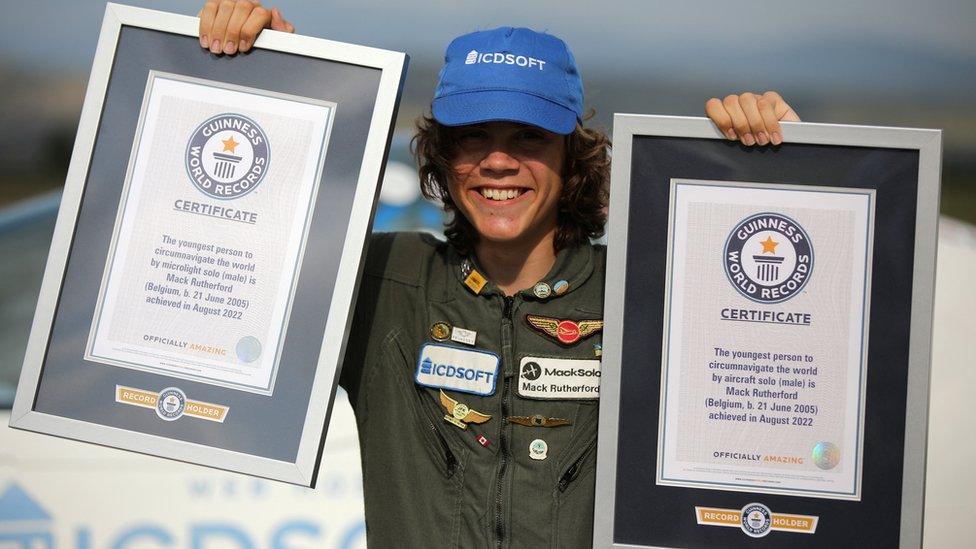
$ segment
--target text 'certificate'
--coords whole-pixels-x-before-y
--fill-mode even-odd
[[[264,394],[272,394],[280,353],[335,110],[335,104],[155,72],[150,74],[85,359]]]
[[[860,499],[867,337],[874,200],[873,190],[672,179],[657,478],[657,484],[856,500]]]

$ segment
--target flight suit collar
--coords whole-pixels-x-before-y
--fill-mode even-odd
[[[592,245],[586,244],[573,248],[564,248],[557,253],[555,261],[549,272],[532,287],[521,290],[518,295],[527,300],[547,301],[567,295],[582,286],[593,273],[594,265],[594,253]],[[487,275],[479,263],[474,253],[463,255],[452,249],[451,260],[457,287],[466,292],[475,293],[465,282],[471,271],[475,271],[487,279]],[[488,296],[502,293],[498,287],[489,279],[477,295]],[[539,285],[545,285],[549,292],[536,290]]]

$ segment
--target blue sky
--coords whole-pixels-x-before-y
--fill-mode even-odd
[[[651,79],[707,80],[720,79],[734,83],[773,79],[813,89],[843,89],[894,96],[924,93],[955,100],[972,91],[976,78],[976,4],[971,0],[920,2],[916,0],[870,0],[814,2],[774,1],[733,2],[723,1],[655,2],[634,0],[598,3],[551,0],[511,2],[395,2],[368,0],[299,1],[283,0],[265,5],[276,5],[306,34],[408,51],[416,66],[437,65],[447,42],[459,33],[507,24],[547,30],[564,38],[571,45],[585,75],[642,74]],[[87,0],[38,0],[7,3],[0,27],[0,59],[59,70],[85,70],[90,65],[103,8],[102,2]],[[130,4],[189,14],[197,12],[201,2],[142,0]]]

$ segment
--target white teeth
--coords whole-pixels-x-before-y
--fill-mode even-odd
[[[513,199],[521,195],[521,189],[493,189],[484,187],[481,192],[486,199],[501,201]]]

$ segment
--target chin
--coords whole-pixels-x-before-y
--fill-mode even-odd
[[[497,229],[481,230],[479,228],[478,232],[480,239],[491,242],[499,243],[514,242],[525,236],[523,231],[518,230],[506,229],[501,230]]]

